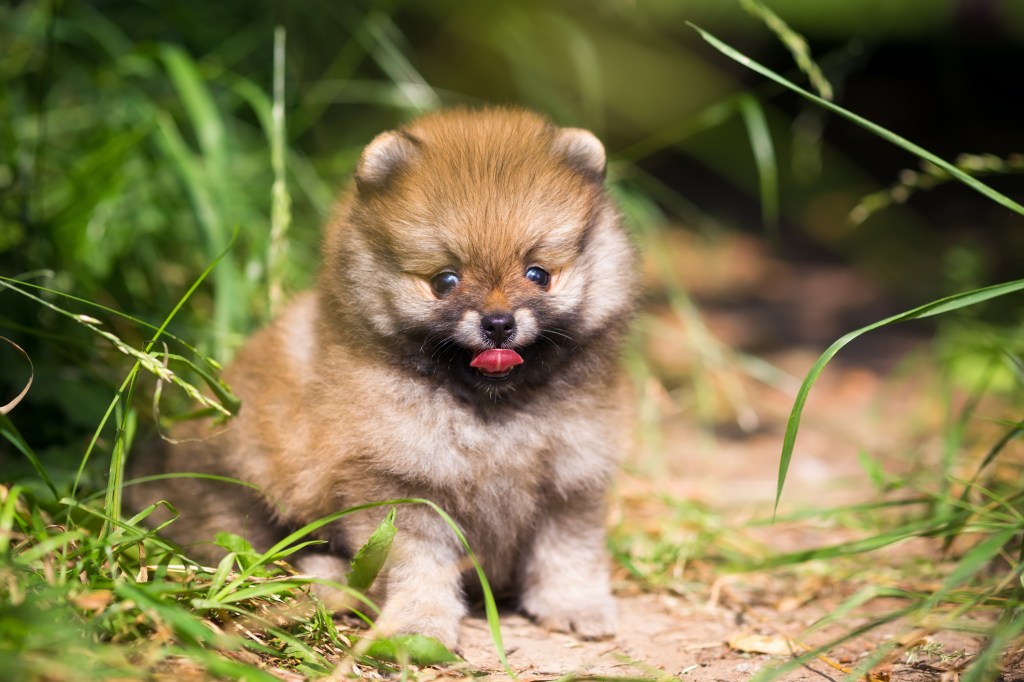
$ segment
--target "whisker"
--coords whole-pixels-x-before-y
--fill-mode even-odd
[[[553,339],[548,336],[545,332],[538,333],[538,339],[541,339],[552,345],[556,350],[557,352],[561,352],[562,346],[557,342]]]
[[[542,330],[538,336],[548,341],[560,349],[566,344],[555,341],[551,336],[557,336],[572,344],[572,348],[575,349],[579,347],[575,339],[569,334],[556,328],[547,328]]]
[[[543,332],[554,334],[562,337],[566,339],[575,343],[575,339],[564,329],[550,327],[544,329]]]
[[[433,349],[430,355],[431,360],[437,360],[452,347],[457,347],[455,339],[451,336],[447,336],[438,341],[433,343]]]

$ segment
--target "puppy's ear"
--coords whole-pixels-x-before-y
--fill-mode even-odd
[[[606,156],[604,147],[595,135],[586,130],[578,128],[561,128],[556,136],[554,146],[556,153],[560,154],[568,165],[576,171],[599,181],[603,181],[606,169]]]
[[[356,166],[355,179],[357,186],[360,190],[367,191],[381,189],[406,168],[419,154],[419,139],[401,131],[387,131],[376,136],[364,150]]]

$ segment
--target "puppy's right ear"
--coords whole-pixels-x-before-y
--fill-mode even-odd
[[[603,145],[594,134],[586,130],[578,128],[561,128],[555,138],[554,147],[556,151],[570,167],[583,175],[600,181],[604,181],[606,170],[606,153]]]
[[[355,180],[359,189],[364,191],[381,189],[385,186],[411,162],[419,153],[419,140],[409,134],[399,131],[389,131],[380,134],[365,148],[356,167]]]

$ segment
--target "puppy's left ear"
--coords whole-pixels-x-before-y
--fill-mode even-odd
[[[395,177],[406,169],[419,155],[419,140],[403,131],[390,131],[379,134],[364,150],[355,168],[355,182],[362,191],[370,191],[383,188]]]
[[[555,151],[562,156],[565,161],[573,170],[599,181],[603,181],[606,173],[606,156],[604,147],[597,137],[587,130],[576,128],[561,128],[556,136],[554,144]]]

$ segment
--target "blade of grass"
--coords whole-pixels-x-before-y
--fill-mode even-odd
[[[974,490],[983,471],[1005,448],[1010,442],[1024,434],[1024,426],[1017,425],[1006,432],[990,449],[975,471],[971,479],[964,487],[958,501],[959,505],[966,506],[970,493]],[[942,547],[943,552],[947,551],[954,540],[959,534],[968,517],[964,517],[958,522],[954,521],[952,525],[947,529],[948,535]]]
[[[197,65],[186,51],[177,45],[165,44],[160,46],[159,55],[187,111],[195,129],[199,143],[204,155],[212,162],[214,172],[219,174],[227,169],[224,124],[209,90],[205,86]]]
[[[50,536],[32,545],[17,555],[17,562],[23,565],[27,565],[71,543],[77,542],[88,536],[85,529],[75,529]]]
[[[291,221],[290,200],[286,184],[285,109],[284,105],[285,83],[285,46],[286,34],[284,26],[277,26],[274,33],[274,72],[271,139],[271,161],[274,177],[271,193],[272,202],[271,215],[271,229],[267,255],[267,268],[269,284],[269,310],[272,317],[281,304],[283,295],[282,280],[287,251],[286,235]]]
[[[84,453],[80,460],[70,495],[74,498],[88,462],[94,449],[99,441],[101,435],[108,421],[137,373],[141,365],[137,362],[128,375],[116,391],[104,414],[96,428]]]
[[[12,535],[17,504],[22,492],[22,487],[15,485],[8,489],[0,486],[0,492],[3,492],[6,496],[0,509],[0,556],[6,555],[10,546],[10,542]]]
[[[149,514],[141,512],[127,521],[112,517],[93,506],[83,504],[66,497],[59,500],[60,504],[76,509],[87,515],[94,517],[113,527],[118,528],[122,533],[117,542],[118,556],[125,550],[138,545],[145,541],[156,546],[161,550],[172,554],[198,570],[204,570],[189,560],[182,553],[180,548],[163,540],[158,534],[161,530],[172,523],[178,516],[177,510],[167,503],[163,502],[151,506],[147,511],[151,511],[158,507],[166,507],[174,516],[153,529],[143,529],[138,526],[138,521]],[[91,552],[90,546],[85,546],[82,550],[69,552],[63,558],[67,561],[71,561],[81,554]]]
[[[738,0],[741,7],[750,14],[762,20],[765,24],[782,42],[789,51],[800,70],[805,74],[812,85],[821,97],[829,101],[833,100],[833,88],[824,75],[821,69],[811,56],[810,51],[805,38],[794,30],[774,12],[758,0]]]
[[[56,499],[60,497],[57,488],[34,451],[28,444],[14,425],[5,415],[0,414],[0,434],[28,459],[32,466]]]
[[[214,259],[217,263],[226,257],[235,238],[225,239],[223,233],[223,218],[214,200],[213,189],[209,185],[209,173],[205,172],[199,158],[189,149],[171,116],[165,112],[158,112],[156,116],[158,127],[157,140],[166,156],[171,160],[187,190],[204,238],[207,255],[221,254]],[[215,272],[213,331],[216,356],[222,361],[227,355],[226,339],[233,330],[234,306],[242,303],[244,299],[240,294],[234,263],[228,258],[224,266]],[[234,233],[239,229],[235,226]]]
[[[712,105],[696,115],[684,119],[667,128],[653,134],[616,153],[615,157],[621,161],[636,162],[656,152],[679,143],[702,132],[721,125],[735,114],[737,106],[735,99],[730,98]]]
[[[1024,630],[1024,608],[1019,606],[1007,610],[1006,615],[994,629],[984,647],[978,654],[965,675],[961,678],[962,682],[985,682],[1002,678],[1000,671],[1000,659],[1014,640],[1020,637]]]
[[[124,473],[128,453],[134,434],[136,422],[135,417],[136,413],[132,405],[134,391],[138,375],[136,371],[132,376],[123,402],[117,403],[117,410],[122,412],[118,421],[119,425],[115,434],[108,474],[107,493],[105,497],[104,508],[110,517],[120,519],[122,507]],[[112,532],[116,534],[116,526],[105,523],[99,534],[102,539]],[[116,563],[111,563],[111,569],[116,570]]]
[[[987,197],[1020,215],[1024,215],[1024,207],[1006,196],[948,162],[901,136],[875,123],[837,105],[800,87],[773,71],[751,59],[694,24],[687,22],[706,41],[728,57],[836,114],[845,118],[899,147],[934,164],[965,184]]]
[[[862,554],[911,538],[934,534],[946,526],[949,519],[955,517],[957,513],[953,513],[922,521],[916,521],[860,539],[816,548],[781,554],[774,554],[756,563],[755,568],[763,570],[812,561]]]
[[[154,352],[153,356],[158,358],[163,357],[184,364],[199,376],[211,391],[219,403],[232,415],[236,415],[241,406],[241,400],[231,391],[229,386],[219,379],[187,358],[176,354]]]
[[[827,519],[838,516],[847,515],[860,515],[864,513],[889,509],[893,508],[910,507],[929,504],[934,500],[928,497],[914,497],[911,498],[873,502],[860,503],[830,507],[821,509],[815,508],[797,511],[789,514],[779,515],[774,518],[756,519],[749,522],[750,527],[757,527],[771,525],[776,522],[793,522],[811,519]]]
[[[868,332],[890,324],[933,316],[950,312],[995,298],[1024,290],[1024,279],[1004,283],[957,294],[933,301],[905,312],[884,319],[848,333],[836,341],[822,354],[806,376],[798,392],[787,424],[780,461],[776,495],[774,509],[777,511],[793,451],[802,413],[811,388],[830,360],[845,346],[858,337]]]
[[[238,589],[221,599],[210,602],[214,604],[226,604],[280,593],[282,590],[302,587],[312,582],[307,578],[290,578],[281,580],[262,582]]]
[[[770,238],[777,239],[779,224],[779,195],[777,163],[774,146],[764,111],[759,102],[752,95],[743,95],[738,100],[739,111],[749,136],[758,174],[763,223],[766,231]]]
[[[948,592],[966,582],[988,566],[991,562],[1009,542],[1021,532],[1021,528],[1008,528],[991,534],[982,541],[970,549],[960,560],[950,575],[946,578],[941,589],[934,592],[930,599],[931,603],[937,603]]]
[[[1024,362],[1021,358],[1014,355],[1008,351],[1004,351],[1004,356],[1008,365],[1009,365],[1019,383],[1024,387]]]
[[[364,46],[377,63],[406,98],[410,105],[420,110],[430,110],[438,107],[442,104],[439,96],[414,66],[398,45],[397,39],[404,37],[389,15],[379,11],[372,11],[365,16],[366,39],[371,42]],[[361,38],[364,34],[356,33],[356,39]]]
[[[188,611],[167,603],[141,587],[123,581],[115,583],[114,590],[121,598],[131,600],[152,617],[171,627],[178,636],[190,643],[198,646],[209,645],[219,648],[226,648],[232,644],[240,644],[240,640],[215,632],[202,623],[201,619]]]
[[[127,313],[81,297],[33,283],[26,280],[27,273],[13,278],[0,275],[0,283],[6,283],[22,287],[27,287],[43,293],[97,309],[109,315],[124,319],[140,327],[154,331],[159,331],[159,335],[154,335],[153,339],[156,340],[158,336],[169,338],[196,355],[201,357],[203,361],[213,369],[219,370],[223,367],[214,359],[201,355],[198,350],[183,339],[167,331],[166,324],[158,326]],[[174,312],[176,313],[183,301],[179,301]],[[54,337],[55,341],[61,337]],[[53,273],[49,273],[51,277]]]

